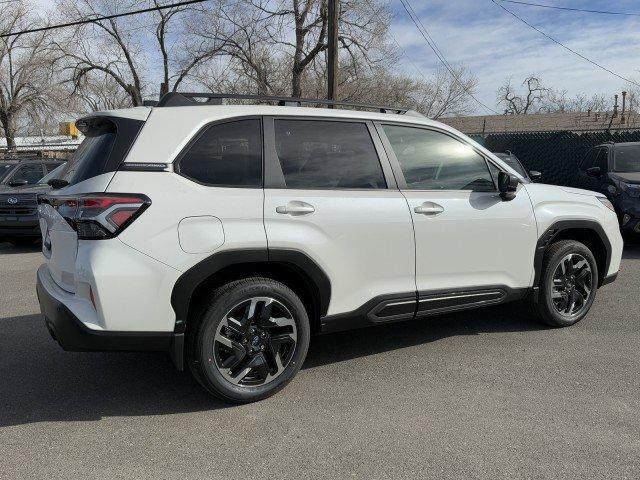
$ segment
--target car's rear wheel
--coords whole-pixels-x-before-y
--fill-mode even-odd
[[[255,277],[231,282],[213,291],[209,302],[203,306],[198,325],[189,331],[188,361],[192,372],[198,381],[210,392],[226,401],[244,403],[264,399],[282,389],[297,373],[305,359],[309,344],[310,330],[308,315],[299,297],[285,285],[270,278]]]
[[[598,284],[598,270],[597,263],[592,253],[586,245],[573,240],[565,240],[552,244],[547,250],[544,256],[539,287],[539,298],[536,308],[540,320],[552,326],[568,326],[576,323],[586,316],[594,301]]]

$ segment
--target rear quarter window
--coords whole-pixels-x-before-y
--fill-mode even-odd
[[[260,188],[262,184],[262,128],[260,119],[246,119],[211,125],[199,134],[182,155],[178,162],[178,172],[183,175],[207,186]]]

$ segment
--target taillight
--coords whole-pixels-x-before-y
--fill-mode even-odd
[[[105,239],[115,237],[136,219],[151,203],[150,199],[142,194],[92,193],[71,196],[43,195],[38,198],[38,202],[48,204],[55,208],[58,212],[77,233],[79,239]]]

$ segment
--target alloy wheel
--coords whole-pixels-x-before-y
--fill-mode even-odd
[[[270,297],[253,297],[242,302],[230,309],[217,327],[213,348],[215,366],[225,379],[231,383],[240,386],[259,386],[269,383],[282,374],[293,356],[297,341],[297,329],[295,320],[287,307],[279,301]]]
[[[556,268],[553,275],[553,282],[551,286],[551,296],[552,302],[557,312],[566,317],[575,317],[583,314],[588,309],[589,303],[588,301],[592,291],[594,282],[593,273],[590,265],[584,256],[576,253],[572,253],[563,257]]]

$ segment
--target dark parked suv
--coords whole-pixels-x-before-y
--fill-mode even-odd
[[[61,161],[37,159],[39,160],[15,161],[6,161],[0,162],[0,241],[5,240],[15,244],[24,244],[33,243],[40,235],[37,207],[37,195],[51,190],[50,186],[45,183],[56,175],[56,168],[63,165]]]
[[[590,149],[579,164],[578,176],[581,188],[600,192],[606,195],[613,204],[619,219],[622,231],[640,233],[640,142],[628,142],[626,143],[612,143],[602,144]]]

